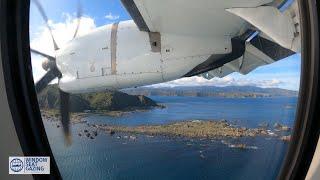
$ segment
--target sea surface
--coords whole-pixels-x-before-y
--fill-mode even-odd
[[[112,136],[99,130],[96,139],[90,139],[83,136],[79,137],[78,133],[86,129],[91,130],[86,123],[72,125],[73,143],[70,147],[65,147],[61,128],[57,128],[56,123],[44,121],[49,140],[59,168],[64,179],[150,179],[154,180],[161,179],[167,180],[174,179],[239,179],[243,180],[254,179],[276,179],[288,147],[288,143],[282,141],[275,137],[257,137],[233,139],[229,138],[221,139],[204,139],[174,138],[158,136],[152,137],[144,135],[138,135],[136,140],[122,137],[131,135],[118,133]],[[131,126],[157,124],[164,124],[177,121],[198,119],[203,120],[219,120],[224,119],[235,125],[253,128],[257,127],[262,123],[268,123],[271,130],[276,122],[292,127],[295,117],[297,98],[282,97],[278,98],[225,98],[203,97],[169,97],[153,96],[152,99],[166,106],[163,110],[158,108],[147,111],[130,113],[120,117],[113,117],[93,115],[86,118],[88,124],[107,124]],[[243,143],[252,148],[244,149],[230,148],[229,143]]]

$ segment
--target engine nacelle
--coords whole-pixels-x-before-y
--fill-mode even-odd
[[[189,36],[161,35],[158,33],[151,33],[140,31],[132,20],[104,26],[98,28],[86,35],[78,37],[72,41],[64,48],[58,51],[57,56],[57,65],[63,75],[59,82],[60,88],[64,91],[72,93],[79,93],[103,91],[107,89],[119,89],[147,85],[164,82],[180,78],[197,65],[205,61],[209,56],[215,52],[222,54],[230,52],[230,39],[221,39],[221,43],[218,43],[219,46],[214,46],[218,40],[214,41],[206,39],[195,39]],[[202,49],[200,45],[205,45]]]

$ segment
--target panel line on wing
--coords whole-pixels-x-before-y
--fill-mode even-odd
[[[117,73],[116,66],[117,66],[116,62],[117,44],[117,36],[118,24],[120,23],[114,23],[113,25],[112,23],[111,34],[110,44],[111,54],[111,74],[114,75]]]

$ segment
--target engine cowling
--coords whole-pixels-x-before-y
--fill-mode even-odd
[[[176,79],[181,77],[197,65],[205,61],[213,52],[226,53],[230,52],[230,39],[222,39],[218,49],[212,50],[214,46],[209,43],[215,43],[219,40],[214,41],[205,39],[197,39],[187,36],[177,36],[168,34],[162,35],[158,33],[143,32],[139,30],[133,21],[125,21],[100,27],[89,33],[73,40],[65,47],[58,51],[57,56],[57,65],[63,76],[59,83],[60,88],[64,91],[72,93],[79,93],[103,91],[107,89],[120,89],[147,85],[164,82]],[[196,44],[202,44],[207,45],[202,47]]]

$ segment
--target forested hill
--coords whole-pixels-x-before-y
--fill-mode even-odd
[[[117,91],[105,91],[107,92],[94,93],[71,95],[70,98],[70,108],[72,112],[81,112],[87,110],[114,110],[112,111],[126,110],[143,108],[148,108],[158,106],[156,102],[155,102],[149,98],[142,95],[129,95],[125,93]],[[45,109],[59,109],[59,94],[57,85],[50,85],[42,91],[38,96],[38,101],[40,108]]]
[[[184,96],[207,97],[233,97],[237,98],[250,97],[294,97],[298,96],[298,92],[296,91],[289,90],[277,88],[263,88],[252,86],[227,86],[223,87],[211,86],[180,86],[176,87],[160,87],[162,88],[146,87],[132,88],[123,90],[121,91],[133,95],[156,96]]]

